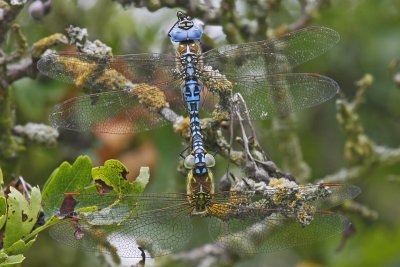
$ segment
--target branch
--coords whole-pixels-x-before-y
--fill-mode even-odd
[[[297,20],[288,25],[289,32],[290,31],[297,30],[303,28],[303,27],[314,19],[319,17],[319,10],[321,9],[328,4],[330,0],[307,0],[303,1],[300,1],[300,2],[302,6],[302,13]]]
[[[56,144],[57,140],[59,134],[57,130],[50,126],[42,124],[30,123],[25,124],[27,125],[18,125],[14,126],[13,131],[15,134],[26,139],[26,141],[36,143],[47,146],[52,146]]]
[[[39,51],[35,45],[32,47],[31,54],[27,53],[28,44],[25,37],[21,31],[19,26],[13,22],[27,1],[23,0],[16,0],[4,1],[0,0],[0,47],[2,46],[9,31],[12,31],[11,37],[15,39],[16,48],[8,54],[4,53],[0,48],[0,164],[7,176],[11,177],[16,175],[17,171],[18,159],[19,153],[25,149],[20,137],[14,135],[13,130],[15,122],[15,114],[11,84],[17,80],[26,77],[34,77],[36,73],[35,70],[35,56],[39,57],[45,50]]]
[[[7,34],[11,27],[11,25],[22,9],[27,1],[28,0],[13,0],[9,1],[0,1],[0,14],[1,12],[0,19],[0,46],[2,45],[5,40]]]
[[[348,183],[366,175],[375,169],[382,167],[394,166],[400,164],[400,148],[390,148],[382,146],[376,146],[376,145],[372,147],[371,160],[361,165],[357,165],[347,168],[343,168],[339,170],[335,173],[327,175],[319,180],[330,183],[332,182]]]
[[[195,266],[208,267],[220,265],[221,266],[232,266],[235,262],[239,260],[237,256],[233,254],[228,250],[214,243],[206,244],[188,251],[183,252],[174,254],[164,258],[166,259],[161,258],[157,265],[157,266],[162,267],[171,267],[184,264],[187,266]]]
[[[379,215],[377,211],[370,208],[356,201],[352,200],[353,201],[349,201],[343,205],[343,210],[351,212],[355,214],[359,214],[362,218],[365,218],[369,220],[374,221],[378,219]]]
[[[357,112],[362,104],[365,102],[365,95],[368,90],[373,84],[373,76],[367,73],[363,78],[356,82],[358,89],[355,97],[353,101],[349,101],[344,98],[337,100],[337,120],[343,131],[346,137],[345,144],[345,158],[351,165],[347,168],[340,169],[335,173],[327,175],[320,180],[327,182],[348,182],[357,179],[382,166],[393,166],[400,163],[400,148],[389,148],[384,146],[376,145],[365,133],[364,128]]]
[[[7,66],[7,79],[10,84],[22,78],[27,77],[32,77],[32,59],[29,57],[24,57],[26,58],[21,58],[17,63],[11,64]]]

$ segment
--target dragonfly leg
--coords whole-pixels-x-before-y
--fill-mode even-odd
[[[191,145],[189,145],[191,144],[187,145],[185,149],[180,152],[179,154],[182,158],[183,159],[187,158],[186,157],[183,153],[184,153],[188,150],[191,149]]]

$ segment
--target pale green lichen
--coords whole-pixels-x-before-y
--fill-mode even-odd
[[[367,74],[355,84],[359,87],[355,99],[351,102],[344,99],[338,99],[336,103],[337,109],[338,111],[336,117],[337,121],[341,126],[343,131],[347,137],[345,143],[345,151],[344,151],[346,159],[353,164],[358,164],[370,159],[374,153],[374,143],[365,135],[364,128],[357,113],[358,108],[365,100],[365,94],[367,90],[373,83],[373,79],[372,75]]]
[[[59,134],[57,130],[45,124],[28,123],[25,125],[16,125],[13,129],[14,133],[25,138],[27,141],[45,145],[50,146],[55,145],[57,141]]]
[[[315,205],[316,201],[321,200],[326,200],[333,193],[329,190],[329,186],[322,185],[311,185],[301,186],[284,178],[271,178],[268,185],[264,182],[255,182],[252,180],[248,179],[238,182],[234,188],[238,190],[236,199],[239,199],[238,195],[243,198],[240,204],[244,207],[240,208],[246,211],[246,207],[269,210],[271,212],[279,213],[287,217],[293,218],[302,225],[306,225],[310,224],[317,209]],[[269,214],[265,214],[265,216],[269,216]]]
[[[55,45],[60,44],[67,44],[68,40],[66,36],[62,34],[58,33],[49,36],[41,39],[33,44],[31,53],[33,58],[39,58],[46,50]]]
[[[166,98],[164,93],[160,88],[143,83],[142,84],[138,84],[133,87],[132,94],[133,94],[138,97],[140,103],[147,107],[147,108],[159,110],[165,107],[168,107],[168,103],[166,102]]]
[[[233,84],[227,79],[225,75],[221,74],[218,70],[213,70],[211,66],[205,66],[203,72],[204,86],[212,93],[217,94],[219,98],[218,103],[214,112],[215,119],[220,120],[225,119],[230,117],[225,115],[230,113],[232,98],[232,94]]]

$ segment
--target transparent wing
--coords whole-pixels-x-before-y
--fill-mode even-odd
[[[159,115],[156,110],[167,105],[167,98],[162,90],[157,87],[144,84],[140,84],[135,86],[132,92],[124,90],[105,92],[86,95],[69,99],[55,107],[49,117],[50,122],[53,127],[79,131],[84,131],[91,130],[97,132],[117,133],[121,134],[126,133],[139,132],[167,125],[169,122]],[[175,100],[180,103],[180,99]]]
[[[258,219],[259,210],[251,216],[236,218],[227,220],[223,220],[216,218],[210,218],[209,225],[209,233],[216,243],[223,247],[227,248],[234,251],[239,254],[253,254],[261,252],[267,253],[282,250],[296,246],[305,245],[329,238],[342,232],[350,225],[349,221],[344,217],[338,214],[328,213],[319,213],[315,214],[312,222],[308,225],[302,226],[292,218],[280,218],[273,215],[262,220]]]
[[[175,58],[169,55],[155,54],[123,55],[109,58],[75,53],[60,53],[48,55],[40,59],[37,66],[41,72],[53,78],[80,86],[89,89],[90,95],[70,99],[57,106],[50,116],[50,122],[56,127],[79,131],[93,130],[98,132],[119,133],[127,133],[144,131],[165,125],[168,122],[158,115],[154,110],[161,107],[161,103],[167,103],[176,110],[185,110],[179,90],[175,90],[179,85],[179,79],[174,79]],[[146,104],[146,99],[156,105],[152,110]],[[153,90],[146,89],[148,86]]]
[[[74,195],[75,204],[68,208],[63,204],[56,213],[59,218],[65,217],[61,222],[52,227],[50,233],[53,238],[67,245],[81,248],[88,251],[100,251],[106,254],[117,254],[121,257],[142,257],[142,249],[147,250],[152,257],[162,256],[180,249],[191,236],[192,226],[189,215],[191,208],[183,194],[170,194],[117,195],[109,194],[104,195],[96,194],[84,194]]]
[[[55,53],[47,55],[41,58],[37,64],[39,71],[48,76],[58,80],[78,85],[87,88],[106,90],[116,89],[103,81],[107,78],[111,78],[115,81],[123,83],[124,79],[136,83],[140,83],[157,84],[170,82],[175,76],[175,57],[167,54],[137,54],[123,55],[111,57],[102,57],[78,53],[67,53]]]
[[[340,38],[338,33],[331,29],[323,27],[309,27],[292,32],[279,38],[264,41],[254,42],[236,45],[230,45],[214,49],[204,53],[204,64],[210,66],[215,70],[221,71],[231,81],[238,77],[238,74],[247,75],[256,75],[260,73],[260,67],[264,75],[278,73],[289,72],[295,67],[303,63],[324,53],[336,44]]]
[[[278,74],[263,76],[242,76],[233,83],[233,93],[240,93],[243,97],[247,106],[251,120],[265,119],[272,114],[281,115],[318,105],[330,99],[338,93],[339,87],[335,81],[327,77],[318,74],[300,73],[291,73],[287,74]]]
[[[186,205],[182,206],[178,206],[165,209],[156,210],[143,216],[138,216],[124,222],[121,230],[116,232],[110,236],[110,241],[113,243],[118,243],[123,248],[120,253],[126,257],[131,257],[137,255],[131,255],[131,250],[132,242],[131,238],[133,237],[139,245],[149,251],[151,255],[155,257],[167,255],[172,252],[178,251],[183,248],[191,237],[193,229],[190,214],[191,208]]]
[[[361,193],[361,189],[358,187],[353,185],[339,184],[332,184],[330,185],[325,185],[326,190],[328,191],[328,196],[323,196],[317,197],[313,202],[312,200],[312,205],[321,210],[325,210],[342,204],[346,201],[351,200],[357,197]]]
[[[209,209],[210,213],[209,231],[212,238],[222,246],[242,254],[252,254],[260,252],[271,252],[297,246],[304,245],[328,238],[345,230],[349,225],[348,220],[341,215],[325,211],[315,211],[320,208],[327,208],[341,204],[346,200],[354,198],[360,193],[360,189],[356,186],[340,184],[320,184],[313,185],[286,187],[280,187],[262,190],[244,191],[217,194],[213,200],[214,202]]]
[[[132,194],[99,193],[95,192],[67,192],[63,194],[58,194],[46,197],[43,202],[43,207],[48,216],[56,215],[59,217],[71,217],[79,219],[84,219],[88,220],[89,216],[85,212],[90,212],[90,218],[97,219],[112,220],[117,221],[125,218],[129,215],[134,214],[134,216],[141,216],[146,213],[176,205],[188,205],[187,195],[183,193],[154,193]],[[103,215],[107,212],[107,216]]]
[[[247,190],[216,193],[213,197],[213,202],[217,204],[222,204],[227,210],[228,207],[234,207],[236,203],[247,204],[261,203],[265,208],[276,209],[280,208],[284,209],[286,205],[292,205],[296,202],[300,205],[306,204],[311,205],[316,208],[324,210],[343,204],[345,201],[353,199],[361,193],[361,189],[357,186],[344,184],[313,184],[311,185],[288,187],[279,187],[261,190]]]

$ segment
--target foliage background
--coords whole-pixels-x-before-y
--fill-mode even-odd
[[[367,93],[366,102],[360,109],[359,114],[367,135],[378,144],[393,147],[400,147],[400,92],[388,67],[389,63],[400,58],[400,2],[395,0],[331,0],[329,6],[321,10],[318,17],[313,19],[310,25],[323,25],[334,29],[341,34],[341,43],[326,54],[300,67],[299,71],[320,73],[337,80],[346,98],[352,98],[356,92],[355,82],[368,72],[374,76],[374,83]],[[234,266],[400,266],[400,211],[398,206],[400,183],[400,167],[398,163],[390,168],[378,167],[364,176],[348,181],[361,187],[363,192],[357,200],[379,213],[378,220],[371,220],[358,214],[346,214],[356,225],[357,232],[347,242],[340,252],[335,251],[340,241],[340,237],[313,245],[282,252],[259,256]],[[119,158],[130,168],[132,177],[136,176],[140,166],[150,165],[152,173],[148,191],[184,191],[186,179],[175,171],[179,153],[184,147],[181,139],[173,133],[170,126],[156,130],[127,137],[84,134],[80,133],[62,133],[57,146],[51,149],[32,144],[20,157],[20,174],[32,184],[43,185],[50,174],[63,160],[73,161],[78,154],[89,154],[95,163],[102,164],[107,158]],[[62,32],[69,24],[87,28],[91,39],[99,39],[112,47],[114,54],[158,52],[173,49],[165,35],[176,19],[175,15],[178,8],[163,8],[151,13],[147,9],[128,6],[124,9],[114,1],[53,1],[51,12],[40,21],[34,20],[29,14],[27,5],[18,17],[18,21],[30,44],[53,33]],[[333,100],[318,107],[299,113],[296,122],[297,131],[306,161],[312,169],[312,176],[316,179],[347,165],[343,155],[344,136],[335,120],[335,105]],[[22,124],[29,122],[46,122],[52,106],[76,94],[71,86],[44,79],[36,80],[25,78],[13,84],[13,91],[17,107],[17,123]],[[22,266],[89,266],[97,261],[94,256],[73,249],[61,247],[48,237],[42,234],[38,241],[26,255],[27,259]],[[273,27],[294,21],[300,14],[295,1],[288,0],[280,2],[280,8],[270,13],[270,22]],[[263,146],[278,164],[282,158],[275,145],[280,139],[270,133],[271,120],[256,125]],[[200,228],[195,235],[204,239],[206,228]],[[223,45],[224,39],[218,38],[215,45]],[[219,178],[224,167],[216,170]],[[246,0],[238,2],[246,6]],[[219,165],[225,166],[221,159]]]

